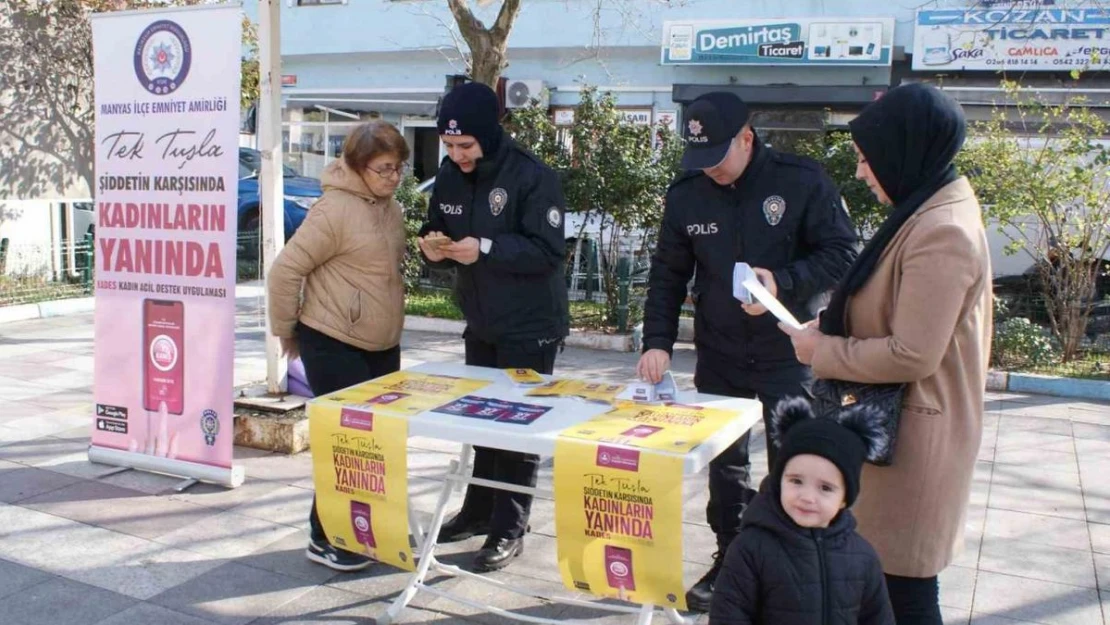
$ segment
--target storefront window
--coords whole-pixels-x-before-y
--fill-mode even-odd
[[[825,111],[801,110],[755,110],[752,117],[752,124],[762,143],[782,152],[795,153],[800,142],[812,139],[817,134],[824,132],[826,116]]]
[[[319,178],[325,167],[341,155],[343,144],[352,129],[362,122],[346,121],[341,122],[305,121],[303,122],[283,122],[283,144],[286,163],[303,176]]]

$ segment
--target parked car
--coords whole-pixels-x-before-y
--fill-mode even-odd
[[[82,240],[86,235],[95,235],[96,213],[95,204],[91,202],[74,202],[72,205],[73,235],[78,241]]]
[[[262,163],[261,152],[248,148],[239,148],[239,159],[238,206],[237,210],[240,247],[240,256],[250,258],[257,254],[260,217],[259,172]],[[309,208],[323,194],[319,179],[300,176],[294,169],[283,165],[284,217],[284,237],[287,242],[303,221]]]

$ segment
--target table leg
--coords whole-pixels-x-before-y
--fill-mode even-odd
[[[694,620],[682,617],[680,613],[674,608],[665,608],[664,613],[670,622],[675,625],[693,625]]]
[[[652,619],[654,614],[654,605],[649,603],[644,603],[641,607],[637,621],[637,625],[650,625]]]
[[[457,474],[463,477],[467,476],[471,466],[473,451],[472,445],[464,444],[462,448],[458,463],[459,463]],[[461,493],[466,487],[465,481],[458,481],[455,485],[456,491]]]
[[[421,550],[425,542],[425,537],[423,529],[417,520],[414,508],[413,507],[411,498],[408,498],[407,505],[409,526],[416,543],[416,549]]]
[[[445,479],[438,498],[435,510],[427,531],[424,535],[419,554],[417,568],[401,593],[390,606],[385,615],[378,619],[379,625],[388,625],[396,619],[416,594],[419,586],[422,585],[429,570],[435,561],[434,552],[440,529],[443,523],[447,505],[454,485],[452,481]],[[455,474],[466,471],[466,465],[454,460],[449,474]],[[410,516],[410,523],[415,523],[415,518]]]

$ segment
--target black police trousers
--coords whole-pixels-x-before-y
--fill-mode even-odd
[[[730,366],[721,366],[699,356],[695,372],[695,385],[699,392],[732,397],[752,399],[757,398],[762,403],[767,449],[768,471],[772,470],[775,460],[775,450],[770,440],[769,427],[772,411],[780,399],[793,396],[811,397],[812,375],[809,369],[800,366],[783,370],[781,376],[768,372],[760,372],[755,375],[743,375]],[[706,511],[707,521],[717,538],[722,554],[739,531],[743,512],[757,493],[751,482],[751,465],[749,457],[750,431],[745,433],[711,462],[709,468],[709,500]]]
[[[523,536],[527,526],[532,500],[530,495],[471,485],[467,489],[461,513],[465,518],[490,520],[490,537],[515,539]],[[530,368],[542,374],[552,374],[560,341],[541,346],[538,341],[530,344],[493,344],[468,336],[465,340],[465,361],[467,365],[500,368]],[[532,487],[536,485],[540,456],[474,446],[473,477]]]
[[[298,324],[296,333],[307,381],[314,395],[319,396],[328,394],[399,370],[401,363],[400,346],[377,352],[364,350],[338,340],[302,324]],[[310,514],[310,536],[312,541],[321,544],[328,542],[320,521],[314,498]]]

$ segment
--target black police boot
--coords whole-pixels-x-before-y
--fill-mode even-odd
[[[513,558],[523,554],[523,538],[501,538],[489,536],[475,557],[474,564],[476,570],[486,572],[498,570],[507,566]]]
[[[490,526],[488,514],[482,518],[473,513],[465,506],[449,520],[442,525],[437,542],[442,543],[450,543],[463,541],[477,535],[484,535],[489,533]]]
[[[713,564],[707,573],[686,593],[687,609],[692,612],[708,613],[709,612],[716,581],[722,567],[724,557],[735,535],[717,535],[718,549],[713,555]]]
[[[713,563],[710,569],[686,594],[687,609],[691,612],[705,613],[709,612],[716,581],[722,566],[723,554],[719,551],[713,554]]]

